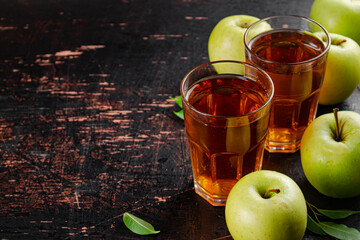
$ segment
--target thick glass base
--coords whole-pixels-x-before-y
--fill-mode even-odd
[[[300,144],[301,140],[298,141],[293,143],[274,142],[266,140],[265,144],[265,148],[268,152],[275,153],[294,153],[300,149]]]
[[[203,198],[212,205],[215,206],[225,206],[227,198],[227,195],[213,195],[208,192],[203,188],[194,180],[194,184],[195,190],[196,193]]]

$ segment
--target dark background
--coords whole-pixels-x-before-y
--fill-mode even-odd
[[[194,67],[208,61],[207,50],[208,37],[216,23],[226,16],[237,14],[248,14],[259,18],[281,14],[292,14],[308,16],[313,0],[294,1],[278,0],[273,1],[187,0],[137,0],[87,1],[76,0],[60,1],[56,0],[42,1],[19,0],[15,1],[0,1],[0,221],[0,237],[4,239],[231,239],[224,219],[224,207],[213,207],[195,194],[193,187],[189,150],[183,122],[171,113],[179,109],[169,97],[178,95],[181,78]],[[287,174],[299,184],[307,200],[319,207],[332,209],[345,208],[360,210],[360,198],[340,200],[328,198],[318,193],[307,181],[302,171],[299,153],[291,154],[264,154],[264,169],[271,169]],[[129,212],[152,223],[161,233],[157,235],[142,237],[134,234],[125,227],[122,221],[123,212]],[[351,97],[336,107],[360,112],[360,91],[359,86]],[[356,215],[338,222],[360,229],[360,216]],[[307,232],[304,239],[330,239]],[[333,107],[319,106],[318,115],[329,112]]]

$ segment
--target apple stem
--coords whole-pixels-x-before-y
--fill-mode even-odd
[[[346,39],[344,39],[337,44],[337,45],[341,45],[342,43],[346,42]]]
[[[341,141],[340,136],[340,131],[339,127],[338,114],[339,109],[338,108],[334,108],[333,110],[335,118],[336,128],[336,139],[334,140],[339,141]]]
[[[264,195],[264,198],[268,198],[267,195],[271,192],[275,192],[276,194],[280,193],[280,189],[270,189],[267,191],[266,192]]]
[[[346,39],[341,40],[340,41],[338,40],[332,40],[331,44],[333,45],[337,45],[337,46],[341,45],[341,44],[346,42]]]

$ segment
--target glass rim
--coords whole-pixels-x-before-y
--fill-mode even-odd
[[[272,100],[274,95],[274,85],[272,80],[270,76],[263,70],[256,66],[249,64],[245,62],[233,60],[217,60],[219,61],[214,61],[205,63],[198,66],[194,68],[185,75],[181,82],[181,89],[180,87],[181,96],[184,102],[190,109],[198,114],[199,114],[206,117],[219,118],[223,118],[230,119],[239,118],[252,115],[255,114],[264,108],[271,103]],[[186,79],[188,79],[190,75],[199,69],[209,65],[217,64],[218,63],[234,63],[249,67],[254,69],[264,75],[266,79],[270,82],[271,90],[270,94],[265,102],[258,108],[250,112],[240,115],[233,116],[219,115],[215,115],[203,112],[198,110],[192,105],[189,102],[185,95],[184,87]],[[238,75],[241,76],[246,76],[244,75]],[[191,86],[196,83],[196,82],[191,85]],[[257,82],[259,81],[254,80]],[[232,73],[227,73],[230,74]]]
[[[259,20],[250,25],[246,30],[243,38],[245,49],[249,51],[252,54],[259,58],[263,61],[268,63],[272,63],[293,66],[305,64],[313,62],[328,53],[329,50],[331,45],[331,40],[330,35],[326,29],[319,23],[314,20],[307,17],[302,16],[298,15],[273,15],[275,16],[270,16]],[[251,28],[260,23],[271,19],[280,18],[284,18],[286,17],[297,18],[305,20],[313,23],[321,28],[325,34],[327,38],[326,44],[324,51],[322,52],[318,55],[310,59],[304,61],[292,63],[285,63],[276,61],[272,61],[259,56],[251,50],[246,41],[246,38]],[[321,38],[320,41],[324,42]]]

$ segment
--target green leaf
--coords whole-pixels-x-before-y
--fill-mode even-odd
[[[182,108],[182,103],[181,96],[178,96],[174,98],[172,97],[169,98],[173,100],[174,100],[178,106]]]
[[[154,227],[149,223],[129,213],[125,212],[123,216],[123,221],[127,228],[128,228],[133,232],[137,234],[142,235],[156,234],[160,232],[161,231],[155,231]]]
[[[307,229],[314,233],[321,235],[326,235],[326,234],[322,229],[317,222],[308,215],[307,218]]]
[[[354,214],[356,214],[360,213],[360,211],[354,211],[345,209],[337,210],[331,210],[317,209],[319,213],[323,214],[323,215],[333,219],[340,219],[345,218]]]
[[[329,235],[342,240],[359,240],[360,238],[360,233],[357,229],[353,228],[350,228],[343,224],[339,224],[331,222],[320,222],[319,225],[322,229],[325,232]]]
[[[184,117],[183,110],[181,110],[177,112],[174,111],[173,113],[181,119],[184,120]]]
[[[178,96],[174,98],[172,97],[169,98],[173,100],[174,100],[177,105],[182,108],[182,103],[181,96]],[[177,112],[174,111],[173,113],[178,117],[183,120],[184,120],[183,110],[181,110]]]

